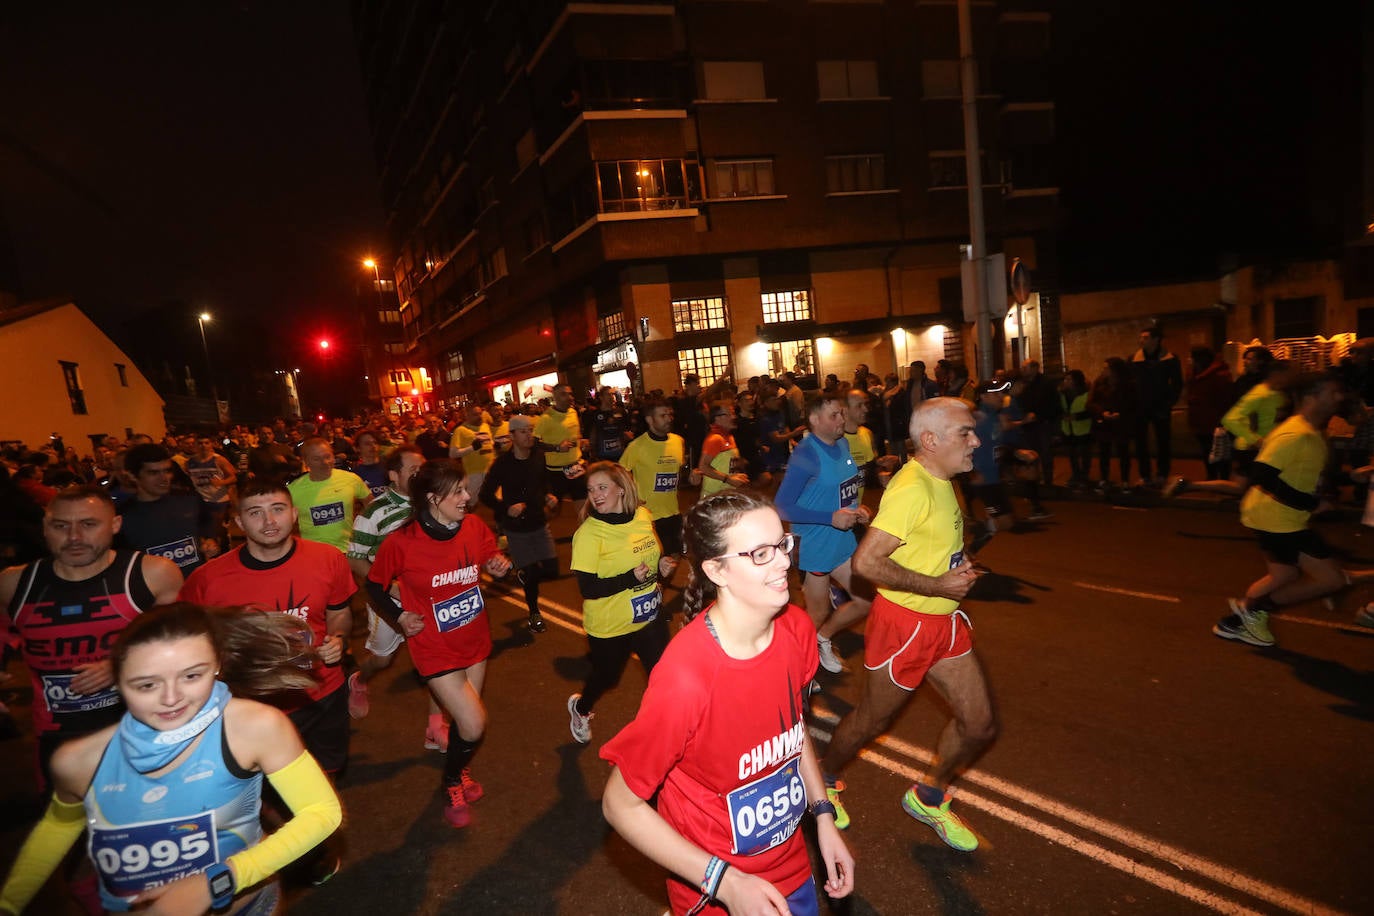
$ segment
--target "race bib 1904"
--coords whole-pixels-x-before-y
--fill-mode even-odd
[[[92,827],[89,840],[90,857],[94,861],[107,888],[113,895],[126,897],[204,870],[218,860],[217,837],[213,810],[192,816],[154,821],[114,828]]]
[[[631,596],[632,621],[637,624],[652,621],[656,616],[661,605],[662,593],[658,588],[654,588],[651,592],[637,597]]]
[[[478,586],[473,586],[456,595],[433,605],[433,611],[439,632],[444,633],[463,627],[472,622],[484,608],[484,601]]]
[[[800,774],[800,758],[794,758],[775,771],[729,793],[726,800],[731,821],[733,852],[740,855],[754,855],[785,842],[794,832],[806,810],[806,793]]]

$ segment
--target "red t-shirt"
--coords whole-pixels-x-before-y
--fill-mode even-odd
[[[796,828],[808,807],[799,765],[806,734],[804,693],[819,664],[815,629],[806,612],[791,604],[774,622],[773,640],[759,656],[745,660],[728,657],[705,626],[705,613],[698,615],[673,638],[652,673],[636,718],[601,748],[600,756],[619,768],[630,790],[647,801],[659,789],[657,812],[685,838],[740,870],[767,879],[785,895],[794,892],[811,876],[803,834]],[[674,912],[685,912],[700,898],[699,890],[672,876],[667,885]]]
[[[387,587],[394,580],[400,580],[401,607],[424,618],[424,630],[406,641],[416,670],[425,677],[466,667],[488,658],[492,648],[491,629],[478,583],[481,566],[498,553],[497,541],[483,520],[468,514],[451,540],[438,540],[425,533],[419,523],[410,522],[384,539],[367,579]]]
[[[244,546],[214,559],[194,572],[182,587],[179,596],[181,600],[212,606],[249,606],[261,611],[287,613],[308,623],[315,646],[322,644],[327,635],[326,610],[345,608],[357,588],[345,557],[336,547],[293,537],[294,549],[281,560],[265,563],[255,560]],[[311,703],[325,697],[342,687],[344,680],[341,665],[327,666],[317,661],[312,670],[320,684],[305,691]],[[287,702],[277,704],[288,710],[300,708],[305,702]]]

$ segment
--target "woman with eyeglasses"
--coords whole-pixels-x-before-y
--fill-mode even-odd
[[[724,492],[701,500],[687,516],[684,537],[691,569],[684,597],[688,624],[673,638],[652,676],[636,718],[600,750],[613,768],[602,800],[606,819],[628,842],[671,873],[667,892],[674,914],[711,912],[817,914],[819,904],[800,822],[808,810],[815,817],[820,854],[826,869],[825,891],[833,898],[846,897],[854,887],[854,862],[839,833],[805,721],[807,687],[819,666],[815,630],[805,611],[790,603],[788,575],[793,539],[768,501],[748,491]]]
[[[291,720],[276,708],[250,699],[314,684],[308,665],[310,633],[303,622],[292,616],[176,602],[137,616],[121,633],[110,654],[115,680],[127,710],[117,724],[63,744],[52,759],[54,790],[47,812],[25,842],[0,895],[0,913],[21,913],[84,832],[99,878],[99,893],[104,910],[178,913],[231,912],[237,916],[273,913],[281,894],[271,876],[331,835],[341,822],[341,805],[329,781],[302,743]],[[264,774],[293,815],[272,834],[264,838],[259,815]]]
[[[591,671],[581,692],[567,698],[571,734],[581,744],[590,742],[592,709],[599,698],[618,684],[631,654],[637,654],[648,676],[670,640],[665,617],[660,613],[662,602],[660,578],[668,579],[676,567],[676,558],[663,555],[650,512],[640,501],[631,471],[615,462],[602,460],[591,465],[587,473],[588,497],[580,512],[582,521],[573,537],[571,563],[583,600],[584,628],[587,634]]]

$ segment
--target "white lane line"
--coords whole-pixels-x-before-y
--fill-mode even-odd
[[[580,619],[581,615],[559,604],[540,598],[541,614],[546,621],[576,634],[585,636],[585,630],[575,621]],[[523,600],[509,595],[500,595],[499,599],[525,612],[526,606]],[[575,618],[571,621],[566,620],[558,613],[546,613],[549,607]]]
[[[1112,505],[1111,508],[1116,511],[1144,512],[1148,512],[1148,509],[1141,507],[1132,507],[1116,505]]]
[[[1341,912],[1207,859],[1036,793],[994,776],[969,769],[960,779],[1016,800],[1030,807],[1180,868],[1295,913],[1334,916]],[[992,814],[1114,867],[1120,867],[1096,854],[1100,852],[1112,857],[1117,855],[1070,835],[1068,843],[1049,835],[1061,831],[980,797],[972,797],[961,789],[959,797]],[[929,765],[934,758],[930,751],[889,736],[881,736],[876,742],[896,754],[923,765]],[[1120,869],[1158,884],[1153,877],[1145,877],[1148,870],[1129,859],[1118,857],[1130,867]],[[892,772],[899,771],[887,765],[890,759],[871,751],[863,751],[860,756]],[[833,726],[839,718],[829,711],[818,710],[813,717]],[[903,775],[914,781],[924,774],[895,763]],[[814,725],[811,733],[828,739],[830,734]],[[1189,885],[1182,886],[1202,894],[1209,893]],[[1197,899],[1189,893],[1183,893],[1188,899]],[[1229,907],[1225,912],[1242,912]]]
[[[1236,916],[1260,916],[1260,912],[1122,855],[968,791],[960,790],[957,797],[962,804],[966,804],[1100,863],[1215,911]],[[863,749],[858,756],[898,776],[914,781],[923,774],[875,751]],[[812,727],[812,734],[825,735],[824,730]]]
[[[1355,624],[1301,617],[1296,617],[1285,614],[1271,615],[1271,621],[1281,623],[1295,623],[1311,625],[1369,636],[1374,636],[1374,630]]]
[[[1131,590],[1077,581],[1072,583],[1075,587],[1146,599],[1175,603],[1181,603],[1181,598],[1174,596]]]

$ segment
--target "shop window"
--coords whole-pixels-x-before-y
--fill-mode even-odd
[[[768,344],[769,374],[775,377],[787,371],[803,376],[816,374],[818,370],[816,362],[814,340],[806,339],[780,341]]]
[[[715,179],[714,196],[718,198],[749,197],[775,194],[773,159],[745,159],[743,160],[717,160],[714,164],[714,175]]]
[[[806,289],[762,294],[763,319],[765,324],[809,320],[813,318],[809,293]]]
[[[827,181],[827,192],[834,193],[879,190],[886,188],[884,155],[876,154],[861,155],[834,156],[826,157]]]
[[[77,362],[59,361],[63,375],[73,414],[80,415],[87,415],[88,411],[80,379]]]
[[[678,350],[679,377],[689,374],[697,375],[703,387],[709,386],[722,376],[730,361],[730,355],[728,346],[712,346]]]
[[[714,329],[725,329],[729,327],[728,317],[723,296],[708,298],[673,300],[672,305],[674,328],[675,332],[684,332]]]

